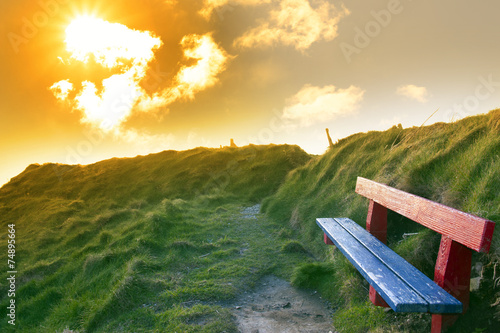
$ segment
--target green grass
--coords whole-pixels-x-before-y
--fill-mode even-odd
[[[81,332],[139,331],[178,332],[235,332],[236,328],[228,306],[238,294],[251,287],[262,276],[271,273],[287,277],[296,264],[311,260],[304,252],[289,256],[280,249],[291,239],[277,235],[278,225],[262,216],[257,219],[247,219],[240,212],[243,206],[249,206],[275,191],[290,170],[307,162],[311,157],[295,146],[270,146],[217,149],[199,148],[184,152],[167,152],[131,159],[114,159],[87,166],[33,165],[0,189],[0,238],[6,249],[7,224],[16,223],[16,261],[17,265],[16,306],[16,332],[61,332],[66,329]],[[6,283],[0,282],[0,306],[5,310],[9,302]],[[7,332],[15,329],[5,320],[0,320],[0,331]],[[7,262],[6,251],[0,251],[0,262]],[[6,281],[6,269],[0,272],[0,281]]]
[[[229,204],[220,207],[200,206],[200,202],[194,201],[182,204],[183,217],[166,214],[162,203],[137,212],[128,219],[123,220],[110,231],[101,233],[105,237],[93,237],[73,251],[63,252],[61,248],[45,255],[46,259],[22,270],[20,275],[21,283],[16,299],[19,305],[16,327],[19,332],[48,331],[61,331],[65,328],[82,332],[137,331],[200,332],[237,332],[227,305],[239,294],[251,287],[264,275],[271,274],[286,277],[297,264],[313,260],[306,253],[297,253],[291,256],[281,250],[291,241],[277,237],[278,224],[262,216],[257,219],[245,219],[241,213],[241,205]],[[4,320],[0,325],[2,332],[10,329]]]
[[[331,249],[323,244],[321,231],[314,222],[317,217],[349,217],[363,226],[366,220],[368,201],[354,192],[357,177],[362,176],[500,223],[500,109],[487,114],[468,118],[451,124],[440,123],[424,127],[403,129],[399,125],[383,132],[359,133],[339,141],[328,152],[291,172],[286,181],[275,194],[264,201],[263,209],[269,216],[282,223],[283,227],[295,229],[299,239],[306,249],[327,262],[332,262]],[[333,260],[335,267],[335,281],[328,283],[321,282],[332,278],[325,275],[310,287],[318,287],[323,294],[340,304],[340,311],[334,315],[334,324],[337,330],[352,332],[365,331],[362,320],[385,331],[414,331],[430,325],[430,316],[385,314],[366,303],[365,282],[340,253],[334,253]],[[484,278],[480,290],[472,293],[471,309],[454,328],[454,332],[470,332],[478,328],[493,332],[500,322],[500,286],[498,282],[498,268],[500,261],[500,228],[496,228],[491,249],[489,255],[474,255],[473,264],[482,264]],[[415,223],[395,214],[389,214],[389,245],[415,266],[432,278],[440,237]],[[402,234],[415,232],[420,234],[403,240]],[[473,278],[482,272],[473,272]]]
[[[182,152],[170,151],[128,159],[113,159],[86,166],[32,165],[0,189],[0,243],[6,250],[7,224],[16,223],[16,268],[18,272],[16,290],[16,332],[112,332],[237,332],[230,309],[237,296],[253,287],[262,276],[273,274],[288,279],[296,286],[318,290],[336,309],[332,320],[337,331],[344,332],[418,332],[430,328],[430,316],[425,314],[397,314],[372,306],[367,300],[367,283],[341,253],[323,244],[321,232],[314,222],[316,217],[345,216],[365,225],[368,201],[353,192],[357,176],[363,176],[495,221],[500,221],[500,114],[499,110],[453,123],[405,129],[398,125],[384,132],[359,133],[339,141],[325,155],[312,157],[296,146],[278,145],[217,149],[199,148]],[[460,318],[453,332],[494,331],[500,319],[500,285],[497,280],[500,257],[500,230],[496,229],[490,254],[473,256],[473,276],[483,275],[482,287],[472,293],[469,312]],[[389,245],[424,273],[432,277],[439,236],[395,214],[389,214]],[[0,271],[0,308],[6,309],[8,303],[7,268]],[[242,209],[264,200],[262,209],[266,214],[254,218],[241,213]],[[0,332],[14,331],[6,320],[0,320]],[[7,262],[7,251],[0,251],[0,262]],[[403,240],[403,233],[420,233]]]

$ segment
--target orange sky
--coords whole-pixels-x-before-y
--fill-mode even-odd
[[[66,0],[18,1],[8,0],[0,3],[2,33],[0,108],[0,184],[5,183],[31,163],[91,163],[105,158],[146,154],[168,149],[182,150],[199,146],[220,147],[233,138],[238,145],[277,143],[298,144],[310,153],[323,153],[327,145],[324,129],[328,126],[334,140],[360,131],[383,130],[401,122],[404,127],[421,125],[435,110],[440,109],[428,122],[451,121],[469,115],[483,113],[500,106],[500,69],[498,64],[499,2],[494,0],[474,1],[389,0],[383,1],[272,0],[92,1]]]

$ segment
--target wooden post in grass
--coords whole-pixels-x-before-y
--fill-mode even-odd
[[[326,127],[326,132],[329,144],[329,147],[332,148],[333,148],[334,144],[331,138],[329,133],[329,129],[327,128]]]

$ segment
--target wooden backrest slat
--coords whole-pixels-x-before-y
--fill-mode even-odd
[[[358,177],[356,187],[356,193],[364,196],[397,213],[406,217],[454,240],[475,251],[487,253],[489,250],[494,229],[495,223],[486,219],[481,218],[409,193],[360,177]]]

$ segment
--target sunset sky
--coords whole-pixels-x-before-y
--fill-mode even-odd
[[[319,0],[153,0],[138,1],[70,0],[0,1],[1,42],[0,137],[0,186],[33,163],[89,164],[106,158],[143,155],[169,149],[182,150],[199,146],[216,147],[228,144],[231,137],[237,145],[277,143],[297,144],[310,153],[321,154],[327,149],[326,127],[334,140],[359,132],[387,129],[400,123],[405,127],[419,126],[437,110],[426,124],[452,121],[500,107],[500,2],[493,0],[412,0],[335,1]]]

